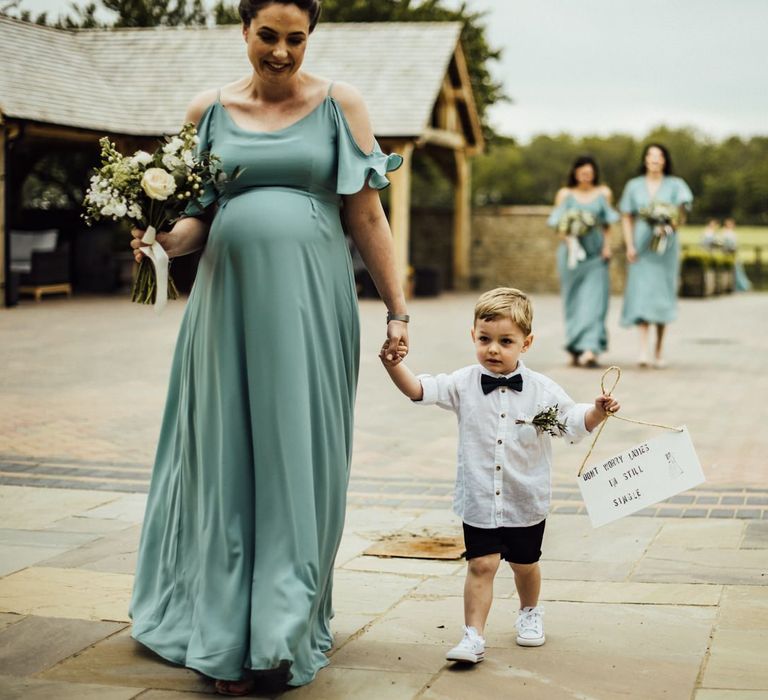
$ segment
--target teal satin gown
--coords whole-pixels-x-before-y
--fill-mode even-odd
[[[276,132],[257,132],[239,127],[218,99],[206,110],[199,125],[200,149],[219,155],[228,174],[238,165],[243,172],[218,194],[208,188],[202,203],[218,205],[179,332],[143,528],[131,605],[134,638],[166,659],[219,679],[238,680],[246,670],[289,666],[289,685],[307,684],[328,661],[324,653],[333,645],[330,627],[333,563],[342,533],[352,443],[353,411],[359,359],[359,318],[351,262],[340,219],[340,195],[357,193],[366,183],[380,189],[389,184],[384,174],[400,166],[402,157],[383,154],[377,143],[369,155],[357,146],[339,105],[330,95],[304,119]]]
[[[627,275],[620,323],[623,327],[643,323],[665,324],[675,319],[677,311],[677,293],[679,269],[679,243],[677,234],[669,236],[665,251],[661,254],[649,248],[653,234],[652,226],[640,216],[639,211],[655,201],[689,209],[693,200],[692,192],[683,179],[673,176],[664,176],[654,199],[649,196],[645,176],[639,176],[630,180],[626,185],[619,204],[619,210],[624,214],[631,214],[634,220],[633,229],[634,244],[637,251],[637,261],[627,264]]]
[[[602,258],[603,226],[616,222],[619,218],[618,214],[608,203],[602,193],[589,203],[581,203],[571,194],[557,207],[552,211],[547,224],[554,229],[567,210],[576,209],[587,211],[593,215],[596,225],[578,240],[586,255],[585,259],[579,261],[574,268],[569,268],[567,263],[568,253],[565,241],[557,249],[557,262],[565,322],[566,350],[571,353],[578,354],[588,351],[598,354],[607,350],[608,340],[605,322],[608,308],[610,289],[608,262]]]

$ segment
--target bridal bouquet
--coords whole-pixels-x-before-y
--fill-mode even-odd
[[[593,214],[586,210],[575,208],[565,210],[558,221],[556,229],[560,234],[564,235],[568,253],[568,260],[567,265],[569,269],[574,269],[580,261],[586,259],[586,252],[578,239],[589,232],[597,223]]]
[[[138,228],[146,231],[140,249],[144,255],[135,278],[132,293],[132,301],[147,304],[154,303],[157,312],[163,308],[167,299],[177,299],[178,292],[168,273],[169,260],[163,248],[156,240],[156,235],[174,223],[191,203],[200,206],[204,187],[209,184],[219,187],[226,178],[218,158],[208,153],[197,155],[196,148],[199,141],[195,126],[188,122],[178,134],[166,137],[163,143],[152,153],[140,150],[129,156],[122,155],[107,137],[100,139],[101,151],[101,166],[92,177],[84,201],[84,218],[89,225],[98,220],[110,218],[114,220],[127,219]]]
[[[653,234],[650,242],[649,249],[659,254],[663,254],[666,250],[668,238],[675,234],[679,216],[679,208],[675,205],[659,202],[653,202],[650,206],[640,210],[639,214],[643,218],[652,226]]]

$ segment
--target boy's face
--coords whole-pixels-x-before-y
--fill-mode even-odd
[[[497,374],[507,374],[516,370],[520,355],[528,350],[533,341],[533,334],[525,335],[518,325],[509,318],[504,317],[493,320],[477,319],[471,333],[475,346],[478,362],[486,369]]]

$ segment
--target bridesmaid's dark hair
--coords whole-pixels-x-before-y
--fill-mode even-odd
[[[309,17],[309,32],[311,33],[317,25],[321,11],[321,4],[320,0],[241,0],[238,9],[239,14],[244,25],[249,26],[252,21],[261,9],[271,4],[277,3],[287,5],[294,5],[305,12]]]
[[[640,168],[639,169],[639,174],[642,175],[646,174],[645,158],[651,148],[657,148],[662,152],[665,162],[663,170],[664,175],[673,175],[672,161],[668,150],[664,145],[654,142],[646,145],[643,151]]]
[[[590,165],[593,169],[594,174],[593,185],[598,185],[600,180],[598,164],[593,157],[589,155],[583,155],[578,157],[577,157],[572,166],[568,178],[568,187],[574,187],[578,184],[575,175],[576,170],[586,165]]]

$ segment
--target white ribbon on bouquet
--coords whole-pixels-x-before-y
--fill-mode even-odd
[[[567,265],[568,269],[575,269],[580,261],[586,259],[586,252],[581,244],[577,235],[573,234],[569,234],[565,236],[565,240],[567,248]]]
[[[156,298],[154,306],[156,313],[160,313],[165,307],[167,302],[167,296],[169,272],[169,259],[167,254],[156,238],[157,231],[153,226],[149,226],[141,240],[144,245],[140,247],[140,251],[150,260],[155,270],[156,282]]]

